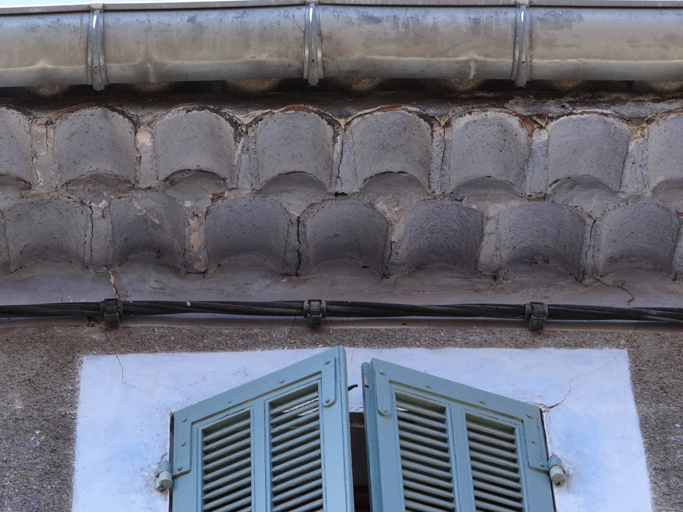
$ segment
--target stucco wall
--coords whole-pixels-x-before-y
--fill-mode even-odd
[[[543,410],[549,452],[561,457],[569,478],[565,486],[555,488],[556,512],[583,512],[590,509],[651,511],[651,499],[643,444],[631,388],[627,349],[567,350],[545,349],[425,349],[421,348],[371,349],[350,348],[346,350],[349,384],[361,383],[361,364],[376,358],[521,401],[536,404]],[[85,357],[81,374],[77,429],[73,512],[89,512],[96,508],[101,512],[169,512],[168,493],[152,491],[157,462],[170,458],[170,413],[307,358],[321,350],[298,349],[259,352],[213,353],[147,354]],[[363,410],[362,385],[349,392],[349,408],[353,411]]]
[[[45,325],[5,326],[0,331],[0,392],[5,406],[0,412],[0,426],[5,473],[0,496],[0,506],[6,511],[71,511],[79,376],[83,355],[115,355],[165,352],[218,352],[304,348],[341,345],[360,348],[389,348],[393,347],[426,348],[460,347],[465,348],[527,348],[598,349],[609,348],[628,351],[634,396],[645,443],[655,512],[672,512],[683,508],[683,497],[679,462],[682,452],[683,399],[678,391],[683,364],[683,354],[679,347],[679,333],[580,330],[533,333],[517,328],[496,329],[455,322],[427,325],[417,322],[370,328],[344,323],[330,323],[317,333],[298,323],[269,322],[258,325],[213,321],[194,321],[187,325],[138,325],[105,332],[99,326],[76,325],[49,326]]]

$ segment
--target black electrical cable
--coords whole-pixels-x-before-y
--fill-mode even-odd
[[[417,305],[361,302],[342,302],[326,301],[327,316],[344,317],[406,317],[411,316],[440,317],[489,318],[512,319],[523,319],[525,315],[525,305],[517,305],[475,304],[453,305]]]
[[[124,301],[112,299],[101,302],[59,303],[27,305],[0,305],[0,317],[51,317],[68,316],[102,317],[106,314],[124,317],[189,314],[211,314],[241,316],[304,317],[308,316],[307,301],[246,302],[235,301]],[[453,318],[479,318],[517,320],[529,319],[529,304],[472,304],[422,305],[348,301],[319,301],[324,305],[318,314],[324,317],[355,318],[428,317]],[[652,308],[549,304],[544,306],[547,320],[582,321],[647,321],[683,323],[683,308]],[[104,306],[114,306],[113,313]]]

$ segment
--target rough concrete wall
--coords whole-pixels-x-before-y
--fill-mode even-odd
[[[525,115],[506,108],[447,109],[437,112],[410,107],[378,107],[333,115],[315,107],[299,106],[248,114],[213,105],[145,108],[125,104],[25,111],[9,107],[0,108],[1,174],[4,184],[0,205],[5,221],[0,243],[0,271],[6,273],[48,260],[66,261],[98,273],[141,255],[149,255],[184,273],[204,273],[234,259],[252,258],[252,263],[285,275],[309,275],[331,261],[343,261],[388,277],[426,268],[446,267],[461,275],[496,276],[518,269],[542,266],[559,270],[580,281],[592,282],[618,270],[653,270],[673,280],[683,269],[679,218],[683,209],[680,144],[676,142],[683,134],[683,114],[673,110],[634,118],[604,110],[579,108],[558,116],[549,105],[545,114]]]
[[[679,347],[680,333],[583,331],[548,331],[533,333],[517,328],[504,329],[480,328],[464,323],[434,324],[430,327],[411,322],[403,326],[376,328],[331,327],[329,323],[319,331],[312,332],[301,322],[253,326],[242,324],[196,322],[194,326],[176,327],[166,325],[125,327],[115,331],[104,331],[98,326],[51,326],[37,324],[0,328],[0,402],[0,423],[3,477],[0,487],[0,508],[4,511],[68,512],[71,508],[76,407],[78,398],[78,373],[83,354],[117,355],[131,353],[264,350],[342,345],[363,348],[419,347],[424,348],[460,347],[469,348],[614,348],[628,350],[635,396],[645,443],[656,512],[676,512],[683,509],[683,483],[680,461],[683,456],[683,397],[678,391],[683,367],[683,354]],[[125,382],[125,369],[122,365],[122,378]]]

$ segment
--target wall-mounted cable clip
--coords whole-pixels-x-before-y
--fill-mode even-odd
[[[531,302],[525,305],[525,316],[524,320],[528,323],[529,329],[534,332],[542,330],[548,317],[548,306],[541,302]]]
[[[100,307],[105,326],[109,328],[115,328],[119,326],[123,311],[122,301],[115,299],[106,299],[101,302]]]
[[[307,300],[304,304],[304,309],[303,316],[308,319],[308,325],[312,328],[319,328],[322,324],[322,319],[326,317],[326,305],[325,301],[317,300]]]

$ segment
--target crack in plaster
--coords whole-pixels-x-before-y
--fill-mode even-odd
[[[437,193],[447,193],[447,191],[450,187],[450,178],[448,181],[448,185],[444,187],[445,176],[444,178],[447,154],[446,128],[445,123],[440,126],[441,133],[440,134],[442,142],[441,157],[438,166],[437,176],[435,176],[435,180],[438,180],[438,187],[431,187]],[[434,144],[434,132],[432,132],[432,144]]]
[[[115,277],[110,267],[109,266],[105,266],[106,269],[108,273],[109,279],[110,284],[112,285],[113,291],[117,299],[121,299],[121,294],[115,283]]]
[[[93,251],[94,229],[94,211],[92,205],[89,203],[84,205],[89,209],[90,213],[89,217],[90,221],[90,232],[89,241],[87,235],[86,236],[85,244],[89,245],[89,251],[86,260],[91,266],[93,261]]]
[[[589,231],[587,245],[583,259],[584,263],[581,281],[584,281],[587,272],[591,273],[591,272],[595,267],[595,255],[597,242],[595,240],[594,233],[597,223],[594,217],[587,213],[592,222],[591,223]],[[589,260],[590,264],[591,268],[589,268]]]
[[[615,357],[598,368],[594,370],[576,376],[571,379],[569,383],[569,389],[560,401],[552,405],[547,405],[539,403],[533,403],[541,408],[544,414],[555,408],[556,408],[563,404],[570,395],[574,389],[574,380],[584,377],[589,377],[597,373],[613,363],[628,349],[624,346]],[[590,378],[588,378],[579,386],[577,388],[589,383]],[[637,325],[636,327],[629,337],[637,331]]]
[[[113,350],[121,371],[121,379],[120,383],[127,386],[131,387],[136,390],[147,395],[148,395],[164,406],[168,409],[169,413],[173,412],[170,406],[162,400],[161,400],[148,391],[140,388],[126,381],[125,376],[124,368],[121,360],[118,354],[118,351],[115,344],[106,331],[103,334],[108,343],[110,344]]]
[[[599,277],[596,279],[601,283],[608,287],[620,289],[625,292],[629,294],[631,298],[626,302],[626,305],[630,306],[631,304],[635,299],[635,297],[632,292],[631,292],[623,286],[626,284],[622,281],[615,282],[614,284],[610,284],[604,281]],[[618,284],[618,283],[622,283],[623,284]]]
[[[44,187],[44,180],[41,171],[43,167],[48,167],[55,163],[54,157],[50,158],[53,153],[53,146],[51,140],[50,127],[53,121],[49,120],[35,120],[31,125],[31,159],[32,167],[36,177],[35,187],[40,188]]]
[[[339,149],[340,152],[335,181],[335,188],[338,188],[340,190],[344,190],[344,186],[343,181],[341,178],[341,171],[342,163],[344,160],[344,140],[342,136],[340,136],[339,139],[340,140]]]
[[[297,266],[295,270],[295,276],[299,276],[300,269],[302,264],[302,245],[301,241],[300,234],[301,214],[296,219],[297,227],[296,225],[297,232],[296,230],[297,244],[297,256],[298,260],[297,262]]]
[[[389,240],[388,244],[389,246],[389,253],[386,260],[386,263],[382,266],[386,267],[384,268],[385,272],[383,272],[383,277],[386,278],[390,276],[390,272],[389,270],[392,260],[392,258],[394,250],[394,245],[396,242],[392,241],[394,240]]]

